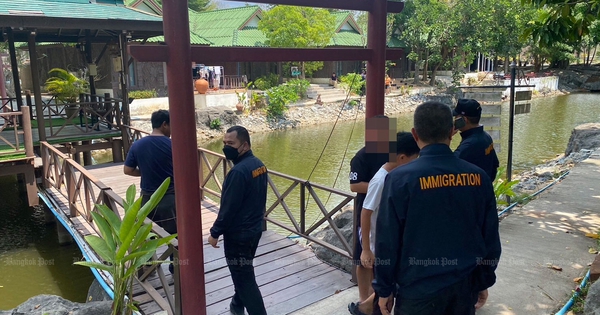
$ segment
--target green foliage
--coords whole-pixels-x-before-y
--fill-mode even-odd
[[[340,76],[339,78],[340,84],[341,87],[347,91],[348,91],[349,89],[352,94],[360,94],[363,87],[366,83],[366,81],[362,80],[362,78],[360,74],[354,73],[348,73],[348,74]]]
[[[66,70],[58,68],[54,68],[49,71],[50,76],[45,83],[46,92],[56,96],[57,99],[65,103],[75,103],[77,100],[80,94],[87,92],[89,84],[85,79],[81,79],[74,74]]]
[[[310,81],[303,79],[291,79],[285,84],[292,88],[300,98],[304,98],[310,85]]]
[[[356,100],[350,100],[348,103],[349,106],[353,107],[359,105],[359,102]]]
[[[158,92],[154,89],[150,90],[143,90],[129,91],[128,96],[131,100],[131,98],[136,99],[143,99],[154,98],[158,97]]]
[[[266,44],[272,47],[303,48],[316,47],[324,47],[328,44],[335,33],[335,18],[328,10],[305,7],[277,5],[264,13],[263,17],[258,24],[258,29],[262,31],[267,38]],[[318,70],[322,67],[322,63],[315,62],[311,63],[300,62],[300,68],[302,79],[306,75]]]
[[[251,94],[250,103],[250,109],[253,110],[262,108],[265,104],[265,98],[263,94],[254,92]]]
[[[222,126],[222,122],[221,122],[220,118],[216,118],[210,121],[210,129],[216,130],[220,130]]]
[[[86,241],[104,262],[102,263],[85,261],[73,263],[75,264],[106,271],[113,277],[114,293],[114,298],[111,315],[122,315],[125,309],[128,315],[137,309],[131,296],[134,277],[138,269],[147,263],[161,263],[159,262],[148,262],[159,247],[169,243],[177,235],[171,235],[164,238],[154,238],[151,232],[152,224],[144,224],[144,218],[153,210],[164,195],[170,183],[170,178],[167,178],[142,208],[141,204],[142,198],[135,199],[136,191],[135,185],[129,186],[124,203],[125,214],[123,218],[104,205],[96,205],[97,211],[92,212],[93,219],[98,227],[101,237],[90,235],[85,237]],[[128,301],[124,300],[129,292]]]
[[[298,101],[300,99],[300,95],[298,94],[298,90],[302,85],[304,83],[299,82],[292,84],[283,84],[268,90],[266,92],[269,99],[269,102],[267,106],[267,117],[272,118],[282,117],[284,113],[287,109],[287,105],[294,102]],[[305,80],[297,80],[300,81],[307,81]]]
[[[254,81],[253,85],[256,89],[260,90],[265,91],[269,89],[278,85],[278,81],[279,79],[277,75],[277,74],[272,73],[268,74],[268,75],[260,77],[255,80]]]
[[[519,180],[513,180],[509,182],[501,178],[505,171],[505,166],[497,170],[496,178],[493,184],[495,196],[496,198],[497,204],[502,205],[508,205],[507,200],[506,202],[506,197],[515,197],[515,193],[513,190],[513,186],[519,183]]]

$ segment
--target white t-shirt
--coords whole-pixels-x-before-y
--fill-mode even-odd
[[[388,171],[381,167],[371,180],[369,184],[366,196],[363,205],[363,210],[368,210],[373,211],[371,216],[370,233],[370,248],[373,253],[375,253],[375,244],[376,226],[377,216],[381,199],[384,184]]]

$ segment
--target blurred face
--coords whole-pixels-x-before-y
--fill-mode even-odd
[[[170,125],[165,122],[164,121],[160,128],[161,131],[165,136],[170,137],[171,135]]]
[[[226,146],[230,146],[237,149],[241,146],[240,140],[238,139],[237,138],[237,132],[235,131],[233,132],[227,133],[224,135],[223,144]]]

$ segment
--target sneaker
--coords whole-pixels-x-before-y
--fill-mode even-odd
[[[359,310],[359,308],[360,302],[353,302],[348,305],[348,310],[351,314],[356,315],[367,315]]]

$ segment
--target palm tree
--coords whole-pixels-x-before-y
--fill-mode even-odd
[[[66,70],[58,68],[54,68],[49,71],[50,78],[48,78],[45,84],[47,92],[48,92],[64,103],[75,103],[79,95],[87,91],[89,84],[87,81],[79,78],[74,74]]]

